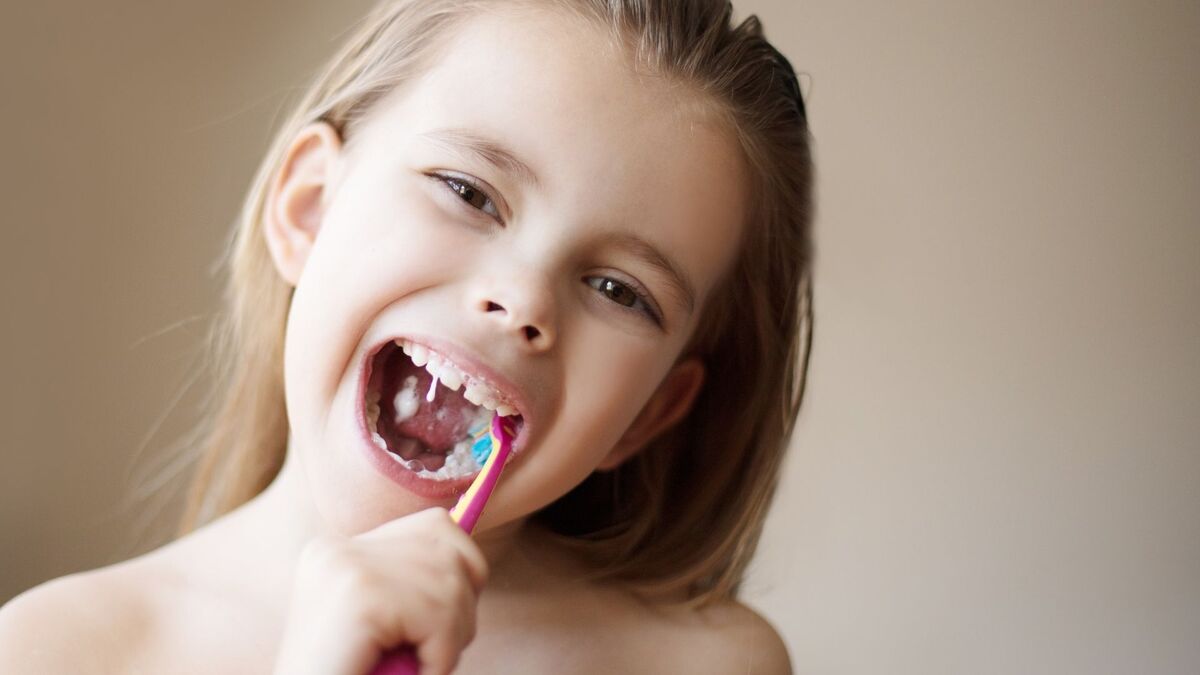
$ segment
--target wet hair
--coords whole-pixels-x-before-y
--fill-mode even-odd
[[[387,0],[376,5],[318,76],[281,127],[257,173],[227,247],[228,273],[223,310],[210,335],[217,390],[206,419],[180,533],[185,533],[241,505],[265,489],[282,468],[289,438],[282,373],[285,324],[293,289],[277,274],[262,232],[269,183],[281,169],[288,144],[305,125],[324,120],[349,141],[380,99],[431,66],[454,27],[480,12],[509,8],[563,10],[603,31],[624,48],[630,66],[692,91],[704,101],[737,143],[750,179],[739,253],[708,301],[683,356],[699,356],[706,366],[706,381],[689,415],[614,470],[596,473],[530,518],[588,562],[595,579],[617,582],[644,594],[681,597],[696,605],[734,597],[756,547],[803,396],[812,336],[811,236],[813,167],[805,106],[792,64],[765,39],[761,23],[753,14],[734,26],[731,3],[718,0]]]

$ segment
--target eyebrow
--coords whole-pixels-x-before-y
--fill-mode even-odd
[[[689,314],[694,311],[696,299],[695,288],[688,276],[683,272],[682,268],[661,250],[645,239],[635,234],[621,234],[613,237],[612,242],[618,246],[626,249],[643,262],[657,269],[662,272],[671,289],[672,294],[682,303]]]
[[[483,136],[472,130],[459,127],[448,127],[422,132],[419,136],[454,151],[465,151],[491,164],[501,170],[514,175],[520,180],[536,188],[540,186],[540,180],[532,168],[501,143]]]
[[[488,138],[472,130],[460,127],[446,127],[423,132],[418,136],[454,151],[467,151],[503,171],[513,174],[520,180],[536,188],[542,185],[535,171],[500,142]],[[614,237],[613,242],[618,246],[626,249],[641,261],[662,272],[677,300],[683,304],[689,314],[694,311],[696,299],[695,287],[679,265],[649,241],[635,234],[622,234]]]

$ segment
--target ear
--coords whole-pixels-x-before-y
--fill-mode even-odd
[[[264,210],[264,234],[268,248],[280,275],[292,286],[296,286],[316,238],[332,189],[332,179],[341,148],[340,136],[332,126],[322,121],[305,126],[293,139],[286,150],[281,167],[270,183]]]
[[[613,449],[597,466],[597,470],[608,471],[616,468],[644,448],[646,444],[681,420],[690,410],[703,384],[705,377],[705,367],[699,358],[691,357],[676,364],[664,379],[632,424]]]

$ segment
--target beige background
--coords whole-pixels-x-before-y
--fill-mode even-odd
[[[787,639],[797,673],[1200,673],[1200,196],[1200,5],[1193,2],[862,2],[745,0],[738,14],[756,13],[803,76],[816,143],[819,178],[817,325],[810,392],[780,495],[746,592]],[[187,466],[168,462],[206,389],[200,340],[220,287],[211,268],[279,112],[369,3],[304,1],[151,3],[116,0],[104,3],[6,3],[0,14],[3,226],[0,230],[0,278],[6,322],[0,358],[0,601],[48,578],[126,558],[160,542],[180,484],[146,485],[149,476],[186,474]]]

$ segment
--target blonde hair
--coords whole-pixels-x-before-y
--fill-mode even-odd
[[[324,120],[349,139],[378,99],[427,68],[453,27],[477,11],[504,5],[564,7],[611,33],[627,48],[631,63],[702,94],[715,108],[737,139],[752,177],[744,236],[736,263],[708,304],[687,352],[704,358],[707,382],[687,418],[614,471],[595,474],[532,517],[591,562],[597,579],[618,580],[637,591],[685,596],[694,605],[734,597],[756,545],[777,483],[782,458],[803,397],[812,332],[810,235],[813,171],[805,109],[791,64],[764,38],[760,21],[752,15],[734,27],[730,3],[717,0],[574,0],[564,3],[539,3],[528,0],[386,0],[377,5],[315,81],[278,132],[248,194],[229,248],[229,272],[223,313],[212,334],[219,394],[210,412],[180,530],[183,534],[241,505],[265,489],[281,469],[289,437],[283,386],[284,331],[292,290],[275,270],[261,231],[267,187],[281,167],[288,143],[306,124]]]

